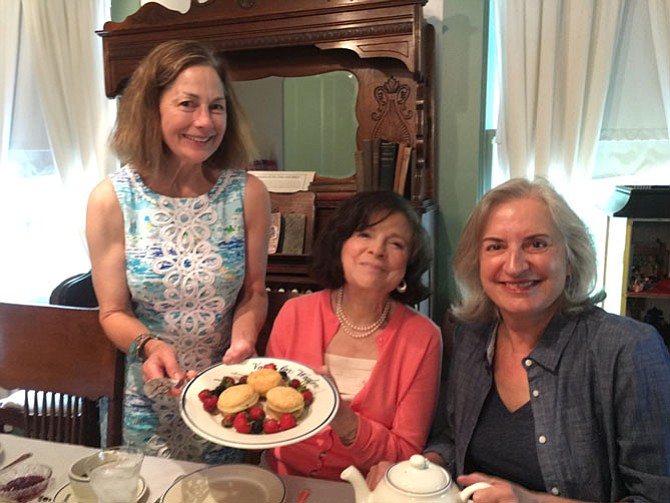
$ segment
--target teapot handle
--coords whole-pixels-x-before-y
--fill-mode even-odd
[[[461,502],[466,503],[475,492],[482,489],[486,488],[491,487],[491,484],[484,482],[478,482],[471,485],[462,490],[459,495]]]

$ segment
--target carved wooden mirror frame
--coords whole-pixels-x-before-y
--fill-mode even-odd
[[[428,0],[294,0],[287,2],[272,0],[192,0],[190,9],[183,14],[149,2],[122,22],[107,22],[98,33],[103,39],[103,48],[106,94],[111,98],[120,94],[125,83],[138,63],[155,45],[169,39],[192,39],[204,41],[221,50],[229,61],[234,80],[248,80],[272,76],[304,76],[339,70],[351,71],[357,78],[360,85],[356,112],[358,121],[357,148],[365,138],[378,138],[412,144],[416,149],[416,169],[422,181],[411,194],[416,202],[434,199],[433,55],[434,37],[432,27],[423,20],[422,7]]]

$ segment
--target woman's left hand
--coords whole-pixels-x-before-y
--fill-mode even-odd
[[[471,498],[474,503],[537,503],[541,501],[538,497],[537,493],[533,493],[520,486],[503,479],[498,478],[475,472],[467,475],[462,475],[458,477],[457,481],[461,486],[466,487],[478,482],[485,482],[491,484],[490,488],[481,489],[476,491]]]
[[[241,339],[240,340],[232,341],[231,345],[224,355],[222,360],[224,364],[235,364],[256,355],[255,347],[249,340]]]

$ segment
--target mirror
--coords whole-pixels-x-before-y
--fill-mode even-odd
[[[269,77],[257,80],[239,81],[234,82],[235,90],[251,123],[261,159],[274,160],[279,170],[316,171],[320,176],[340,178],[352,176],[355,172],[356,135],[358,126],[356,115],[356,105],[358,94],[358,81],[352,73],[345,71],[336,71],[303,77]]]

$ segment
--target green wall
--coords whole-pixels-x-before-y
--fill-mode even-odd
[[[111,0],[111,20],[117,22],[121,22],[129,15],[135,12],[140,6],[140,0]]]
[[[438,324],[455,295],[455,287],[451,272],[453,253],[463,226],[483,191],[484,179],[482,175],[480,139],[483,128],[483,62],[485,57],[486,41],[485,19],[488,0],[444,0],[442,26],[436,25],[437,45],[437,125],[437,187],[439,211],[435,261],[437,279],[434,294],[433,318]]]
[[[437,116],[436,127],[437,167],[436,180],[438,209],[435,266],[437,279],[434,292],[433,317],[436,322],[441,323],[443,314],[456,294],[450,267],[458,237],[469,214],[477,202],[485,187],[481,166],[482,162],[481,133],[483,129],[483,115],[484,65],[486,45],[486,20],[488,0],[445,0],[439,9],[434,7],[441,0],[430,0],[430,13],[439,12],[426,17],[436,27],[436,104]],[[112,20],[121,21],[139,8],[140,0],[112,0]]]

